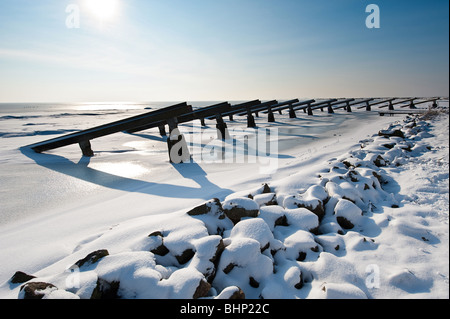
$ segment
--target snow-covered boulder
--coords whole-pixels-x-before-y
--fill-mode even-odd
[[[318,216],[309,210],[305,208],[298,208],[294,209],[286,209],[285,212],[288,226],[289,225],[297,228],[315,233],[319,226],[319,220]]]
[[[321,290],[323,292],[324,298],[329,299],[368,299],[367,295],[358,287],[349,283],[323,283]]]
[[[235,225],[231,232],[230,238],[250,238],[255,240],[259,242],[261,251],[267,250],[270,246],[270,243],[274,241],[274,237],[269,227],[264,220],[259,218],[253,219],[247,219],[242,221]]]
[[[311,211],[316,214],[319,218],[320,221],[323,218],[325,213],[324,208],[324,204],[328,199],[328,194],[326,190],[321,186],[317,185],[312,185],[314,186],[309,187],[307,191],[302,194],[288,196],[284,198],[283,206],[288,209],[301,208],[305,208]]]
[[[263,194],[259,194],[254,196],[253,199],[256,203],[257,202],[260,207],[263,206],[265,206],[278,205],[276,193],[263,193]]]
[[[261,246],[258,241],[250,238],[235,237],[223,241],[226,246],[222,254],[220,259],[216,276],[212,285],[220,290],[222,290],[230,286],[239,286],[248,298],[258,297],[259,293],[253,289],[261,288],[261,283],[273,273],[273,260],[267,256],[261,253]]]
[[[288,226],[287,223],[287,219],[285,215],[285,209],[281,206],[275,205],[271,205],[273,206],[265,206],[260,208],[259,218],[263,219],[268,226],[271,231],[273,231],[275,226]]]
[[[280,253],[290,260],[304,261],[308,255],[308,253],[313,252],[317,253],[320,249],[314,238],[313,234],[307,231],[303,230],[298,230],[288,236],[283,240],[283,244],[285,249]]]
[[[210,235],[218,235],[223,234],[224,231],[231,228],[234,225],[226,215],[219,199],[215,198],[188,211],[187,215],[191,216],[203,221]]]
[[[232,300],[245,299],[245,294],[242,290],[242,289],[237,286],[230,286],[232,287],[228,287],[222,290],[219,295],[218,295],[213,299],[227,299]]]
[[[259,212],[259,207],[258,203],[251,199],[243,197],[235,198],[228,200],[223,203],[223,208],[225,213],[230,220],[236,225],[242,218],[247,217],[257,217]]]
[[[337,221],[342,228],[347,229],[352,229],[356,225],[358,225],[361,221],[362,215],[362,211],[360,208],[350,201],[345,199],[340,199],[335,207],[335,213]]]
[[[57,287],[52,284],[43,282],[31,282],[21,286],[18,298],[21,299],[81,299],[77,295],[63,290],[58,289]]]

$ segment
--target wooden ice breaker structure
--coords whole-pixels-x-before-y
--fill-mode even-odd
[[[337,110],[342,109],[352,113],[352,105],[359,109],[364,108],[368,111],[372,111],[373,107],[378,106],[380,116],[387,114],[391,115],[400,114],[420,114],[428,111],[415,106],[426,103],[432,103],[432,107],[436,109],[439,97],[431,98],[394,98],[370,98],[358,99],[352,98],[312,99],[301,101],[297,98],[280,102],[276,100],[262,102],[258,99],[233,105],[227,102],[220,103],[194,110],[187,102],[177,104],[89,129],[66,135],[27,146],[38,153],[74,144],[79,144],[83,155],[91,158],[94,154],[91,144],[91,140],[119,132],[123,132],[131,134],[152,128],[158,127],[161,135],[166,137],[165,125],[169,126],[169,137],[167,141],[170,155],[171,149],[176,142],[182,140],[183,136],[179,133],[178,125],[196,120],[200,120],[202,126],[206,125],[204,120],[215,120],[219,139],[227,138],[227,126],[223,117],[229,117],[229,121],[233,121],[233,116],[247,116],[247,127],[252,128],[256,127],[255,118],[260,113],[268,114],[267,122],[271,123],[275,121],[274,113],[289,109],[289,118],[297,118],[296,111],[302,110],[310,116],[313,116],[313,111],[320,109],[323,113],[325,107],[330,115]],[[173,132],[177,132],[178,135],[174,137]],[[394,109],[398,105],[401,110]]]

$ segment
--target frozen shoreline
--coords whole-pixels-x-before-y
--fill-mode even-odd
[[[35,193],[37,197],[47,194],[46,201],[52,201],[51,205],[42,205],[41,209],[47,211],[34,215],[27,213],[19,223],[5,222],[1,227],[1,260],[10,260],[1,267],[0,282],[7,281],[17,269],[33,274],[65,258],[102,235],[106,230],[134,219],[180,211],[200,204],[214,197],[224,200],[228,195],[247,190],[266,182],[273,184],[277,192],[306,188],[317,174],[323,170],[325,162],[359,146],[358,142],[375,134],[382,128],[401,118],[381,118],[375,115],[370,116],[364,113],[346,114],[339,113],[330,118],[326,115],[290,120],[285,117],[279,120],[280,132],[287,130],[287,135],[280,134],[280,152],[278,159],[279,168],[274,175],[259,175],[257,165],[241,164],[228,165],[204,164],[184,164],[178,168],[168,163],[165,146],[156,135],[131,136],[119,134],[115,137],[98,142],[99,155],[88,161],[80,159],[79,151],[76,147],[37,156],[43,159],[39,166],[19,152],[11,143],[3,154],[1,160],[2,166],[12,171],[27,167],[18,177],[13,172],[9,183],[11,194],[18,195],[11,204],[11,208],[23,205],[26,198],[32,203],[33,197],[21,188],[26,182],[43,183],[41,192]],[[320,127],[329,125],[326,121],[333,118],[338,121],[332,132]],[[308,126],[312,129],[294,139],[291,135],[299,135],[298,124]],[[42,137],[31,135],[19,138],[21,143],[38,140]],[[72,197],[74,192],[78,194],[74,201],[66,201],[67,197]],[[446,180],[448,193],[448,174],[436,178]],[[48,180],[55,185],[46,190]],[[447,273],[442,274],[447,281],[448,291],[448,260]],[[447,216],[439,217],[448,223],[448,205]],[[259,126],[264,126],[265,119],[260,119]],[[60,192],[59,196],[51,195],[55,190]],[[284,125],[290,122],[295,124],[289,128]],[[56,123],[50,124],[41,123],[53,128]],[[188,133],[191,127],[181,127]],[[427,207],[430,202],[424,201],[422,206]],[[243,121],[237,121],[236,125],[243,126]],[[297,179],[299,171],[303,180]],[[55,125],[67,125],[66,121]],[[406,178],[400,174],[397,179]],[[13,179],[18,186],[14,188]],[[28,175],[35,169],[35,174]],[[297,173],[296,178],[290,177]],[[448,229],[446,235],[448,244]]]

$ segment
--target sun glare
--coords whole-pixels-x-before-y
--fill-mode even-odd
[[[105,21],[113,19],[116,15],[118,10],[118,0],[85,0],[86,7],[92,15],[101,21]]]

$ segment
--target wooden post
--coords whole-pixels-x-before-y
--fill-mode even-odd
[[[332,109],[331,103],[328,103],[328,112],[329,114],[333,114],[334,112],[333,107]]]
[[[371,108],[370,101],[366,101],[366,111],[371,111]]]
[[[347,112],[352,112],[351,105],[350,107],[350,102],[346,102],[347,106],[346,108]]]
[[[438,107],[437,100],[433,100],[432,108],[437,108]]]
[[[394,110],[394,107],[392,101],[393,100],[389,101],[389,110]]]
[[[268,108],[268,122],[270,123],[275,122],[275,118],[273,113],[272,108],[270,105]]]
[[[296,118],[296,114],[294,109],[292,105],[293,104],[289,104],[289,117],[292,118]]]
[[[94,155],[94,153],[91,147],[91,144],[89,140],[79,141],[79,145],[82,151],[83,156],[89,157],[93,157]]]
[[[158,126],[159,130],[161,136],[166,136],[167,134],[165,129],[165,125],[163,124]]]
[[[221,114],[216,114],[216,119],[217,125],[216,123],[217,133],[218,139],[226,140],[229,136],[227,126],[225,122],[224,122]]]
[[[250,108],[247,108],[247,125],[249,128],[253,128],[257,126],[256,125],[255,120],[253,116]]]
[[[169,118],[171,119],[167,119],[167,121],[166,121],[169,127],[169,132],[171,133],[174,129],[178,128],[178,123],[177,118]]]
[[[311,103],[308,103],[307,107],[308,115],[312,116],[313,114],[313,112],[311,107]]]

